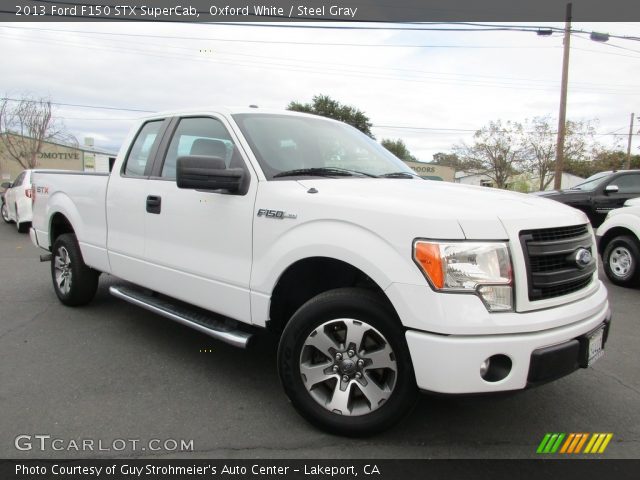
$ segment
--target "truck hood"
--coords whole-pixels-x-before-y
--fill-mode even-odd
[[[543,228],[588,223],[587,217],[581,212],[555,201],[535,196],[491,188],[415,179],[317,179],[298,180],[305,189],[315,188],[318,192],[312,195],[314,202],[329,207],[341,207],[364,219],[373,211],[378,217],[387,215],[396,220],[403,218],[422,224],[427,231],[421,235],[428,235],[437,224],[444,227],[440,232],[433,231],[434,238],[459,238],[461,233],[463,238],[488,239],[508,239],[508,231],[513,228]],[[460,235],[453,236],[454,224]]]

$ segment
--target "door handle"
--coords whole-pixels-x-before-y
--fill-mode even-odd
[[[154,214],[161,214],[161,196],[149,195],[146,199],[146,212]]]

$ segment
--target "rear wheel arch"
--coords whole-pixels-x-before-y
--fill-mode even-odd
[[[55,212],[51,217],[49,224],[49,241],[51,248],[56,240],[60,235],[67,234],[75,234],[75,230],[69,220],[64,214],[60,212]]]

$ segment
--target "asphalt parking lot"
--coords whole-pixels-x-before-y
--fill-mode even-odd
[[[14,225],[0,224],[0,458],[93,457],[236,458],[535,458],[537,446],[546,432],[612,432],[614,436],[603,458],[640,458],[640,290],[622,289],[607,282],[614,318],[605,356],[592,368],[530,391],[495,397],[438,398],[423,396],[407,419],[385,434],[365,439],[349,439],[328,435],[310,426],[292,409],[280,386],[275,367],[275,341],[265,337],[248,351],[236,349],[110,296],[107,288],[118,280],[103,274],[97,298],[88,307],[68,308],[59,303],[50,284],[49,264],[38,262],[39,250],[32,246],[27,235],[18,234]],[[130,443],[121,451],[37,450],[17,450],[14,442],[18,435],[48,435],[65,441],[91,439],[110,447],[115,439],[140,439],[141,444],[151,439],[193,440],[193,452],[133,450]]]

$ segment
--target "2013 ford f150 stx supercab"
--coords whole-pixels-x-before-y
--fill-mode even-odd
[[[238,346],[246,346],[252,334],[266,328],[280,335],[277,363],[284,390],[297,410],[315,425],[345,435],[364,435],[389,427],[411,409],[418,390],[454,394],[517,390],[549,381],[591,364],[602,355],[611,320],[606,288],[598,279],[594,233],[584,213],[553,201],[504,191],[424,180],[416,176],[406,165],[366,135],[343,123],[305,114],[248,108],[173,112],[149,116],[131,131],[109,175],[48,171],[35,171],[32,242],[50,252],[53,287],[62,303],[73,306],[85,304],[94,296],[101,271],[123,279],[123,285],[110,287],[115,296]]]

